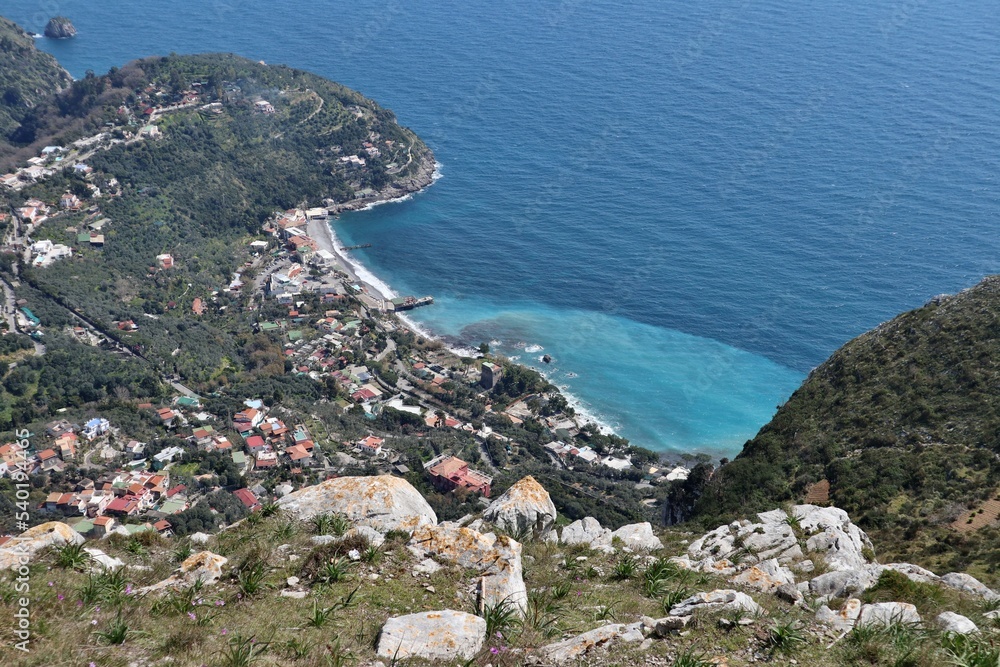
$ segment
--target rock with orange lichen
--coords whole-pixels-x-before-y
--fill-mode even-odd
[[[420,493],[406,481],[400,478],[387,475],[360,477],[343,477],[327,480],[317,485],[306,487],[278,499],[278,505],[296,518],[306,520],[322,514],[341,514],[357,525],[369,527],[383,534],[391,530],[412,531],[420,526],[437,524],[437,519],[433,510]]]
[[[189,588],[199,582],[203,584],[212,584],[218,581],[222,574],[222,567],[228,562],[227,558],[208,551],[203,551],[192,555],[185,559],[176,573],[157,583],[138,590],[138,594],[143,594],[171,589],[178,589]]]
[[[795,577],[789,569],[780,565],[777,559],[770,559],[750,567],[729,580],[730,582],[759,590],[765,592],[771,592],[786,584],[795,584]]]
[[[479,532],[448,521],[436,526],[421,526],[414,531],[409,544],[412,550],[423,555],[454,563],[463,568],[475,570],[480,576],[476,587],[484,605],[510,604],[522,612],[527,609],[527,591],[524,583],[521,557],[522,545],[509,537]]]
[[[485,619],[468,613],[449,610],[416,613],[388,619],[382,629],[377,646],[377,653],[379,657],[394,661],[416,658],[432,661],[470,660],[482,649],[487,628]]]
[[[6,542],[0,549],[0,571],[14,568],[30,563],[37,552],[49,547],[58,547],[70,544],[82,544],[86,539],[66,524],[61,522],[47,522],[31,528]]]
[[[510,535],[543,537],[549,533],[557,518],[556,508],[548,492],[532,476],[526,476],[517,482],[488,506],[483,515],[484,519]]]

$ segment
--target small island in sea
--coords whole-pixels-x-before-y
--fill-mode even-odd
[[[46,25],[43,33],[45,37],[52,39],[66,39],[74,37],[77,33],[76,28],[69,19],[63,16],[58,16],[50,19]]]

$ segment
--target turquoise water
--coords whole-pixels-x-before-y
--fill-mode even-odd
[[[66,43],[40,40],[76,77],[151,53],[225,51],[308,69],[350,85],[391,108],[430,144],[442,165],[443,179],[408,201],[346,216],[335,227],[345,242],[374,244],[360,258],[399,292],[435,295],[437,304],[413,313],[423,324],[464,344],[499,339],[503,351],[530,362],[542,353],[523,350],[536,344],[554,357],[550,376],[635,443],[665,450],[732,453],[761,426],[811,368],[849,338],[939,293],[958,291],[997,269],[1000,30],[991,4],[846,0],[842,3],[702,2],[563,0],[552,3],[364,0],[348,3],[177,0],[168,7],[60,0],[57,8],[23,0],[5,0],[2,13],[37,31],[54,11],[73,18],[81,35]]]

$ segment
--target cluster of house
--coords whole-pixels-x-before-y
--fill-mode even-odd
[[[30,262],[33,267],[42,268],[49,266],[60,259],[72,257],[73,251],[71,247],[60,243],[55,243],[48,239],[43,239],[30,245],[27,251],[25,259]]]
[[[454,456],[442,454],[425,463],[424,468],[435,488],[445,493],[458,489],[480,494],[488,499],[491,491],[492,477],[481,472],[470,468],[468,463]]]
[[[315,465],[318,459],[314,455],[316,447],[313,439],[305,425],[299,424],[290,429],[280,418],[267,416],[267,409],[260,400],[246,400],[244,409],[234,414],[232,420],[232,427],[243,438],[247,452],[252,457],[254,470],[265,470],[273,468],[284,462],[288,463],[293,470]]]

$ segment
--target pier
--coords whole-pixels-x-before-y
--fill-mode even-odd
[[[432,296],[416,297],[408,296],[392,299],[386,303],[392,305],[392,310],[397,311],[409,310],[421,306],[433,304],[434,300]]]
[[[339,249],[342,251],[349,251],[359,249],[369,248],[373,246],[370,242],[366,244],[356,245],[352,246],[342,247]]]

